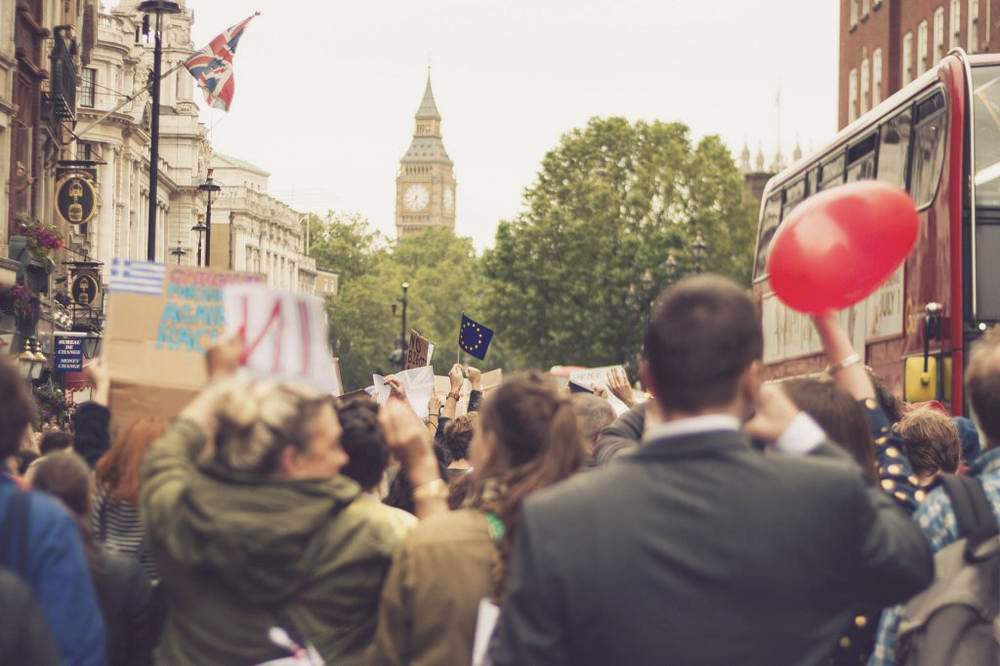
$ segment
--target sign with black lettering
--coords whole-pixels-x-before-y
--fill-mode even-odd
[[[415,330],[411,328],[404,369],[410,369],[424,367],[430,364],[434,347],[429,340],[421,335]]]
[[[95,186],[90,179],[78,173],[66,176],[57,185],[55,196],[55,207],[58,214],[67,224],[76,225],[89,223],[97,213],[98,207],[98,198]]]

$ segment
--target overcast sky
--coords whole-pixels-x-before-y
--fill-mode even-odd
[[[596,116],[620,115],[632,119],[682,121],[698,136],[718,133],[736,154],[746,139],[755,153],[760,142],[771,157],[777,140],[776,93],[781,88],[782,138],[787,155],[798,138],[805,149],[820,146],[836,132],[837,1],[833,0],[421,0],[185,0],[195,13],[194,40],[197,48],[256,9],[262,12],[245,33],[235,59],[236,97],[230,112],[202,112],[216,150],[248,160],[271,172],[271,192],[302,211],[360,211],[381,231],[394,234],[394,183],[400,159],[409,143],[429,61],[447,149],[454,163],[457,182],[457,233],[473,237],[479,249],[491,244],[498,220],[515,216],[546,152],[557,145],[562,134]]]

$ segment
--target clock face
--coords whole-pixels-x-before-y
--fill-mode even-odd
[[[454,195],[451,187],[444,189],[443,200],[444,209],[449,212],[453,211],[454,205]]]
[[[429,203],[430,195],[428,189],[422,185],[412,185],[406,189],[404,195],[403,202],[406,208],[411,211],[420,211],[425,209]]]

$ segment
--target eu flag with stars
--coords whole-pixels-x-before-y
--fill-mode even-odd
[[[459,342],[460,349],[473,356],[478,359],[483,360],[486,354],[494,333],[492,330],[476,322],[463,313],[461,323]]]

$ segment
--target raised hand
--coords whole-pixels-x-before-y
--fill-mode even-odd
[[[460,392],[464,376],[463,366],[461,364],[455,363],[448,374],[452,392]]]
[[[466,366],[465,371],[471,385],[471,390],[482,391],[482,374],[480,370],[471,366]]]
[[[609,373],[609,388],[612,394],[624,403],[627,407],[632,408],[636,403],[631,385],[629,383],[628,377],[625,371],[619,368],[613,368]]]

